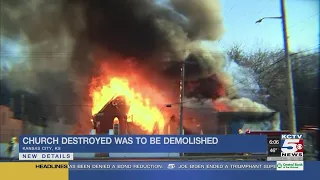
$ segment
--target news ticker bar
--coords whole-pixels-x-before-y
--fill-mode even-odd
[[[107,162],[103,162],[73,163],[69,166],[69,169],[74,170],[89,170],[93,169],[98,170],[245,170],[276,170],[277,166],[275,162],[234,162],[176,162],[169,162]]]
[[[145,162],[141,161],[129,162],[125,162],[71,162],[67,165],[51,164],[35,164],[35,168],[39,168],[48,169],[46,168],[55,169],[60,169],[67,168],[72,171],[83,170],[263,170],[276,171],[274,170],[283,171],[300,171],[304,170],[304,161],[292,161],[270,162],[223,162],[201,161],[190,161],[182,162],[184,161],[152,162]]]

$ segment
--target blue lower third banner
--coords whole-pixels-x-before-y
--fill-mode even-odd
[[[155,136],[120,136],[106,135],[102,136],[92,135],[84,135],[78,136],[68,135],[46,136],[32,135],[34,136],[20,136],[19,141],[19,152],[21,153],[26,152],[33,153],[37,152],[48,153],[62,153],[66,152],[70,153],[85,152],[89,153],[90,152],[94,153],[96,152],[123,153],[127,152],[132,153],[156,153],[161,152],[172,153],[266,153],[267,149],[267,143],[266,136],[260,135],[215,135],[207,136],[209,135],[193,136],[186,135],[180,136],[175,135],[173,136],[164,136],[159,135]]]

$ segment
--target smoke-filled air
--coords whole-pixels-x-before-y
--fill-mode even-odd
[[[61,105],[60,110],[56,112],[58,116],[78,125],[77,134],[86,132],[90,122],[90,117],[96,113],[115,95],[125,96],[131,105],[129,113],[137,115],[140,119],[138,123],[144,130],[151,132],[154,123],[152,119],[157,117],[160,128],[165,125],[165,117],[159,107],[163,104],[179,101],[180,64],[184,61],[186,65],[186,93],[186,100],[191,99],[203,100],[212,99],[211,108],[221,111],[271,111],[266,107],[245,98],[239,99],[236,88],[230,75],[225,70],[225,55],[213,44],[221,39],[224,32],[223,19],[218,0],[89,0],[32,0],[28,1],[16,0],[2,0],[1,45],[2,80],[10,83],[10,88],[17,90],[23,90],[43,96],[43,104]]]

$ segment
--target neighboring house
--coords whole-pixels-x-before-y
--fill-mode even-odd
[[[217,114],[219,121],[220,133],[229,134],[237,134],[240,128],[244,131],[248,129],[255,131],[264,131],[273,130],[277,131],[281,130],[280,127],[281,121],[279,112],[219,112]]]
[[[0,142],[5,142],[9,141],[12,136],[18,136],[22,134],[68,134],[71,130],[72,132],[73,125],[71,125],[65,124],[63,120],[55,121],[50,121],[47,123],[47,127],[38,126],[26,121],[25,122],[21,120],[12,118],[13,114],[9,107],[1,105],[0,106]]]
[[[8,147],[8,144],[12,137],[14,136],[18,137],[22,132],[22,121],[20,120],[9,118],[12,117],[12,113],[13,114],[10,109],[6,106],[0,105],[0,157],[9,157],[9,155],[6,151]]]
[[[6,106],[0,105],[0,157],[9,157],[9,156],[6,151],[8,147],[8,144],[10,140],[13,136],[18,137],[22,134],[66,134],[71,131],[72,131],[73,125],[68,125],[64,124],[62,120],[57,122],[48,122],[48,126],[46,128],[39,126],[37,126],[27,122],[23,123],[23,121],[16,119],[10,118],[13,117],[13,113],[10,109],[10,108]],[[89,153],[80,153],[75,156],[79,157],[92,157],[93,155]],[[17,153],[16,156],[18,155]]]
[[[47,128],[43,128],[43,134],[68,134],[72,132],[74,127],[73,125],[65,124],[63,120],[61,119],[56,122],[49,121],[47,124]]]
[[[9,142],[12,136],[19,136],[22,132],[22,124],[23,124],[21,120],[10,118],[12,117],[12,113],[10,109],[6,106],[0,105],[0,142],[3,143]]]

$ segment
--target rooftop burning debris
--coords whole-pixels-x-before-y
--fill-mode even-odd
[[[225,61],[223,53],[211,46],[205,45],[203,41],[215,42],[220,39],[224,31],[222,17],[218,0],[199,0],[193,1],[175,0],[161,1],[139,0],[67,0],[63,1],[35,0],[32,4],[28,4],[24,1],[14,1],[14,3],[3,2],[6,12],[7,24],[3,27],[9,36],[18,35],[12,29],[20,28],[30,51],[25,64],[29,73],[17,75],[14,70],[21,70],[21,66],[14,66],[6,78],[21,85],[17,88],[33,92],[46,91],[53,104],[60,104],[69,97],[68,94],[76,94],[76,97],[69,100],[81,104],[89,104],[93,102],[92,113],[88,108],[74,114],[95,114],[116,94],[126,96],[126,100],[131,103],[131,112],[135,116],[145,108],[150,113],[156,116],[151,122],[156,121],[162,126],[163,113],[157,105],[172,102],[177,102],[179,96],[180,62],[186,61],[187,98],[192,98],[216,100],[220,98],[229,99],[237,94],[232,79],[224,70]],[[73,53],[64,53],[64,57],[41,58],[41,61],[34,56],[64,50],[69,50]],[[49,76],[65,74],[66,78],[48,82],[37,77],[38,73],[46,74],[47,70]],[[71,87],[55,94],[57,88],[67,83]],[[251,106],[254,112],[256,104],[248,100],[240,106]],[[77,119],[88,121],[87,115],[78,115]],[[23,22],[20,26],[9,24],[10,19],[16,22]],[[152,117],[142,117],[140,124],[150,123],[142,120],[152,119]],[[27,17],[34,20],[30,21],[22,21]],[[46,47],[49,51],[45,53],[42,47]],[[19,84],[21,81],[30,83]],[[48,10],[37,11],[44,8]],[[228,100],[235,103],[239,101]]]

